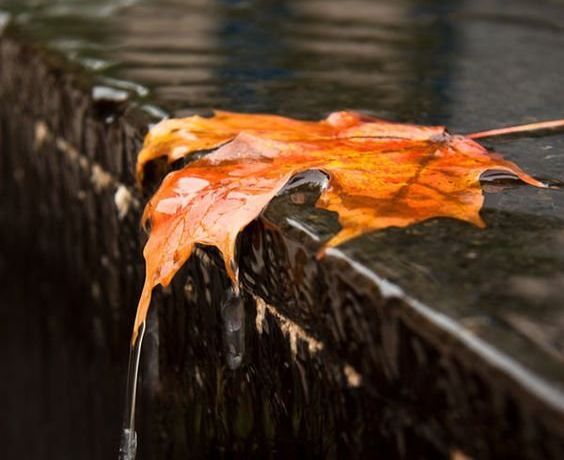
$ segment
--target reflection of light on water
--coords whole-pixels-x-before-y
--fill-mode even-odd
[[[228,367],[233,370],[237,369],[243,361],[245,348],[245,312],[243,298],[230,288],[227,299],[223,305],[221,311],[223,322],[223,330],[225,346],[226,360]]]
[[[119,460],[134,460],[136,456],[137,444],[137,436],[136,432],[126,428],[122,430],[120,445]]]
[[[316,241],[320,241],[320,240],[319,236],[305,225],[304,224],[299,222],[295,219],[288,217],[286,217],[286,221],[292,226],[302,231],[308,235],[308,236]]]
[[[0,10],[0,36],[10,21],[11,16],[10,15],[9,13],[5,12],[4,12]]]
[[[146,327],[145,321],[140,326],[135,341],[130,348],[125,404],[123,425],[120,442],[119,457],[120,460],[134,460],[136,456],[137,446],[137,435],[135,431],[135,413],[140,360],[142,345]]]
[[[34,2],[36,7],[41,7],[45,16],[52,17],[75,15],[86,16],[94,18],[102,18],[110,16],[121,10],[125,9],[139,3],[139,0],[99,0],[75,2],[65,1],[67,2],[54,2],[51,0],[38,1]]]
[[[363,263],[352,258],[339,248],[328,248],[325,256],[333,257],[344,262],[361,275],[375,283],[384,298],[397,298],[406,303],[415,315],[455,338],[470,350],[492,366],[509,375],[523,387],[535,395],[538,399],[564,412],[564,394],[545,380],[531,372],[516,360],[496,348],[447,315],[431,308],[408,294],[398,286],[367,268]]]

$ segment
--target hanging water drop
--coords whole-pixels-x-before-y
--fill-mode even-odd
[[[245,312],[243,300],[239,293],[233,289],[229,289],[226,300],[221,309],[221,314],[223,322],[223,334],[224,338],[226,359],[228,367],[232,370],[237,369],[241,364],[243,360],[245,348]]]

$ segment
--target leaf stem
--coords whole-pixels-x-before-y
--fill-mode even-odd
[[[564,118],[559,120],[555,120],[535,123],[502,128],[473,133],[467,135],[465,136],[471,139],[477,139],[489,137],[493,137],[521,133],[531,133],[539,131],[547,130],[564,129]]]

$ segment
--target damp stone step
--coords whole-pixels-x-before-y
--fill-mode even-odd
[[[317,250],[339,227],[337,215],[314,207],[324,178],[312,171],[294,179],[239,237],[238,256],[243,290],[233,299],[220,255],[212,248],[200,247],[167,289],[157,289],[145,333],[137,411],[139,458],[306,456],[336,458],[564,458],[564,194],[558,189],[538,190],[512,184],[485,184],[484,230],[449,219],[434,219],[403,229],[392,228],[355,239],[316,259]],[[349,43],[336,36],[332,53],[318,45],[319,61],[348,64],[351,75],[338,86],[349,98],[339,99],[303,57],[313,50],[294,48],[287,29],[279,31],[285,42],[268,31],[272,18],[266,5],[254,11],[227,5],[212,7],[150,2],[107,2],[77,10],[70,1],[41,9],[0,1],[0,178],[0,268],[4,285],[27,286],[25,293],[55,292],[69,301],[32,303],[28,315],[12,313],[14,337],[26,318],[37,318],[40,332],[29,339],[30,354],[42,352],[43,360],[26,368],[34,380],[44,378],[43,366],[59,363],[64,349],[100,378],[76,379],[84,392],[69,391],[68,408],[41,392],[48,419],[59,412],[80,418],[94,410],[90,425],[77,424],[72,438],[86,442],[60,442],[69,433],[40,434],[46,452],[65,452],[64,445],[81,458],[111,458],[118,448],[130,332],[144,275],[142,250],[146,237],[139,224],[143,207],[159,176],[142,191],[134,178],[136,156],[149,127],[165,115],[185,116],[215,107],[319,118],[325,111],[364,104],[373,82],[361,79],[364,71],[378,79],[383,66],[358,68],[337,51]],[[509,58],[503,47],[519,42],[521,58],[551,75],[564,70],[558,55],[564,34],[549,17],[562,14],[556,4],[541,12],[523,0],[518,8],[540,15],[533,28],[513,22],[502,39],[486,40],[498,25],[479,18],[458,24],[478,47],[488,42],[492,54],[460,50],[457,63],[469,69],[491,67]],[[459,100],[462,115],[450,117],[459,129],[495,127],[517,115],[503,104],[505,82],[477,98],[478,79],[454,79],[448,98]],[[493,146],[537,176],[563,180],[564,136],[499,142]],[[416,116],[407,106],[448,117],[433,88],[389,86],[380,103],[390,119]],[[560,86],[534,78],[535,91],[520,93],[520,104],[539,119],[556,118]],[[399,40],[381,41],[364,25],[370,15],[350,18],[372,52],[407,59]],[[305,62],[310,80],[268,70],[278,62],[263,50],[274,47],[283,56]],[[434,40],[422,43],[416,66],[433,61],[441,73],[451,75]],[[410,17],[401,7],[389,6],[399,26],[387,32],[411,41]],[[416,23],[429,34],[456,34],[449,22],[461,17],[433,10],[444,29]],[[291,25],[312,19],[297,4],[285,20]],[[309,26],[335,32],[328,10]],[[479,10],[495,19],[496,9],[479,0],[460,14]],[[236,29],[244,45],[239,62],[232,56]],[[234,27],[238,20],[257,26],[256,36]],[[14,385],[6,389],[25,405],[25,390]],[[248,82],[249,69],[256,69],[260,87]],[[49,348],[56,329],[61,347]],[[369,2],[359,2],[370,12],[375,7]],[[375,19],[373,30],[385,30]],[[79,445],[94,447],[81,453]]]

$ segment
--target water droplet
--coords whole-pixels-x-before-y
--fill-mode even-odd
[[[233,370],[237,369],[241,364],[243,360],[245,348],[245,312],[243,298],[231,288],[228,293],[227,298],[221,309],[221,314],[223,322],[223,332],[225,347],[226,359],[228,367]]]

